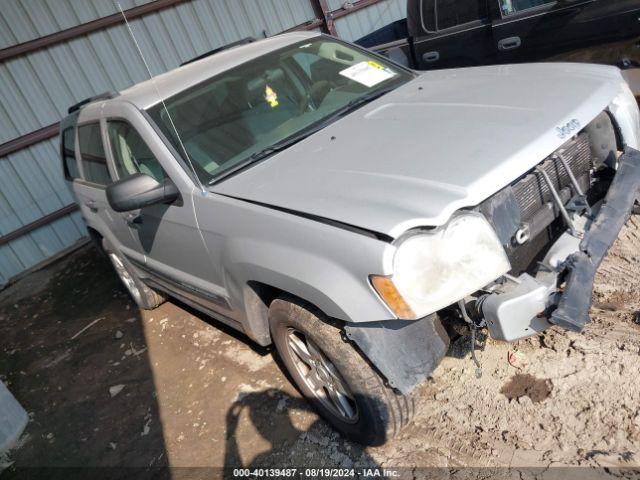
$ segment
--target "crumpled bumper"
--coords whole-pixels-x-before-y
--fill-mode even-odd
[[[563,271],[565,286],[556,308],[548,319],[552,323],[572,331],[581,331],[590,320],[589,313],[591,305],[593,285],[596,272],[608,251],[617,238],[622,228],[629,218],[636,203],[640,201],[640,151],[628,148],[620,158],[617,172],[596,218],[581,240],[579,250],[568,257]]]

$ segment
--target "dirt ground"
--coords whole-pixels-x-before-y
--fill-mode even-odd
[[[366,449],[342,439],[312,412],[279,369],[270,351],[253,346],[246,338],[176,302],[168,302],[152,312],[137,311],[105,259],[88,246],[0,292],[0,375],[29,413],[31,419],[19,446],[3,459],[6,478],[24,478],[25,472],[38,473],[37,467],[127,467],[126,476],[149,467],[329,466],[398,468],[412,477],[446,471],[448,478],[489,478],[495,472],[515,478],[598,478],[607,474],[629,477],[640,465],[640,327],[637,313],[640,309],[640,217],[633,217],[598,273],[591,323],[581,335],[554,328],[544,334],[511,345],[488,340],[479,355],[483,370],[482,378],[476,379],[466,336],[456,340],[432,379],[418,390],[419,406],[415,421],[397,438],[380,447]],[[601,467],[597,470],[548,468],[563,466]],[[60,478],[69,478],[68,470],[59,470]],[[171,471],[172,478],[180,478],[179,469]],[[207,469],[201,478],[212,478]],[[50,479],[52,470],[43,470]]]

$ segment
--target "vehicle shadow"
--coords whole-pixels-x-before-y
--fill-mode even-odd
[[[328,468],[354,468],[360,466],[367,468],[374,468],[378,466],[363,446],[348,441],[331,431],[331,427],[319,418],[306,427],[295,426],[292,419],[313,411],[309,403],[302,398],[292,397],[285,392],[274,387],[258,392],[251,392],[241,396],[227,410],[223,477],[228,479],[239,478],[233,471],[239,469],[282,468],[301,468],[305,467]],[[242,445],[245,435],[241,430],[246,429],[247,420],[260,437],[262,441],[268,445],[267,449],[248,460],[242,458]]]

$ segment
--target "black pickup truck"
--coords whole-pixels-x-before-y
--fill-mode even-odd
[[[415,69],[423,70],[480,65],[566,59],[562,55],[599,45],[634,39],[640,35],[640,0],[407,0],[407,18],[393,23],[356,41],[359,45],[369,48]],[[630,52],[619,53],[615,46],[606,50],[604,55],[578,60],[617,64]],[[636,59],[640,56],[640,47],[631,41],[634,50]]]

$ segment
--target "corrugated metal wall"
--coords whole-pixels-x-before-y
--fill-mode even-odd
[[[109,90],[121,90],[146,78],[146,72],[124,25],[117,25],[0,63],[0,144],[60,121],[69,106],[84,98]],[[248,36],[272,35],[316,18],[309,0],[191,0],[133,20],[131,25],[154,74],[166,71],[195,56],[217,47]],[[63,180],[58,157],[58,138],[53,138],[0,159],[0,237],[74,202]],[[111,0],[3,0],[0,12],[0,48],[4,48],[116,13],[117,9]],[[86,234],[80,214],[76,212],[0,247],[0,286],[12,277],[73,244]],[[379,4],[356,12],[335,22],[339,35],[348,40],[358,38],[402,16],[406,0],[386,0]],[[151,0],[119,0],[124,9],[144,4]],[[338,9],[344,4],[338,0],[330,0],[331,9]]]
[[[0,83],[4,86],[0,92],[0,143],[58,121],[70,105],[83,98],[108,90],[120,90],[147,78],[146,71],[124,24],[109,28],[5,62],[0,65]],[[131,25],[153,73],[157,74],[176,67],[181,63],[214,48],[248,36],[260,37],[265,32],[271,35],[314,18],[313,10],[308,2],[298,0],[193,0],[132,21]],[[13,30],[20,39],[22,29],[30,31],[33,20],[29,17],[24,28],[15,23]],[[39,3],[55,4],[61,0],[39,0]],[[110,4],[109,0],[94,0],[94,3]],[[50,15],[52,10],[43,10],[42,16]],[[106,9],[105,14],[112,14],[114,9]],[[52,15],[48,21],[42,23],[50,24],[54,20]],[[4,17],[7,9],[3,8],[0,13]]]
[[[407,0],[387,0],[355,12],[347,16],[340,18],[335,21],[336,30],[339,37],[348,41],[352,41],[362,37],[392,22],[406,17],[406,6]],[[341,0],[327,0],[331,11],[341,8],[346,3]]]
[[[0,49],[41,37],[107,16],[117,12],[116,4],[110,0],[2,0],[2,14],[0,18]],[[135,6],[147,3],[152,0],[118,0],[124,10]]]
[[[82,99],[106,90],[121,90],[146,78],[144,67],[124,26],[119,25],[3,62],[0,66],[0,144],[56,122],[64,115],[68,106]],[[315,18],[310,3],[302,0],[193,0],[134,20],[131,24],[153,72],[158,73],[174,68],[182,62],[218,46],[249,36],[271,35]],[[0,159],[0,235],[8,233],[41,217],[73,202],[62,178],[58,155],[58,138],[53,138]],[[4,0],[0,14],[0,41],[3,48],[115,13],[116,9],[110,0],[9,0]],[[12,277],[73,244],[86,234],[82,219],[76,212],[0,247],[0,286]],[[147,3],[140,0],[119,0],[124,9]]]

